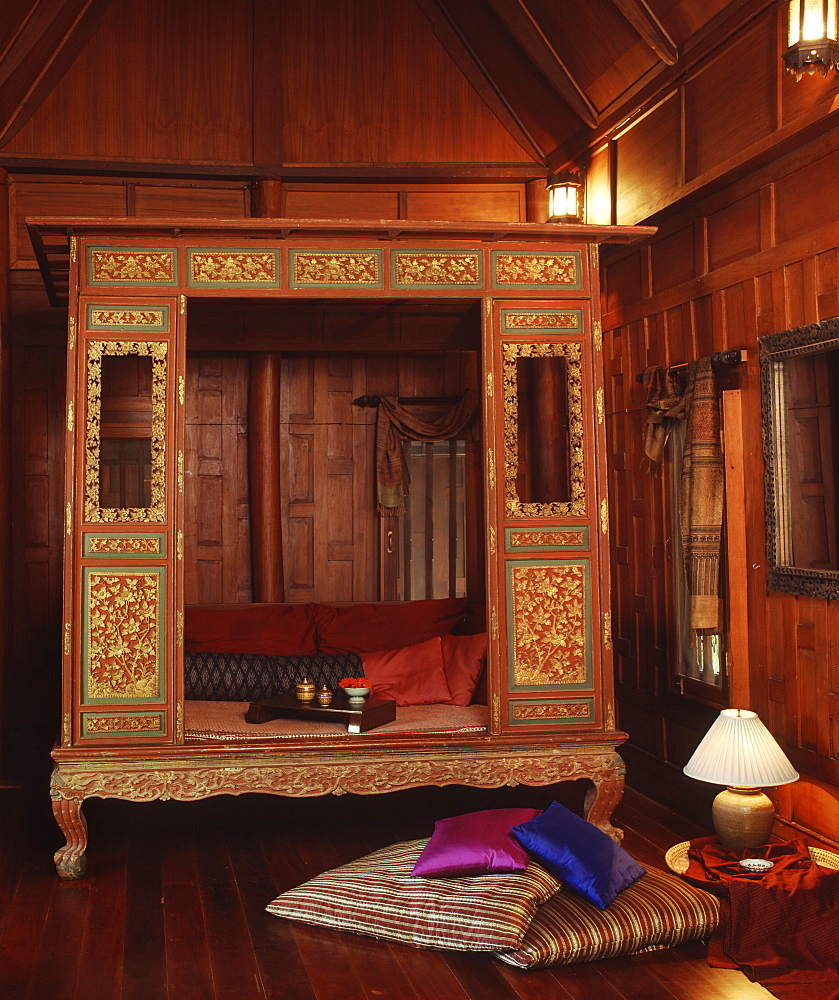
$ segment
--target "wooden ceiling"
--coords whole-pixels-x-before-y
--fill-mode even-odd
[[[354,22],[363,26],[368,17],[370,42],[375,45],[380,20],[390,14],[388,3],[415,4],[426,30],[522,152],[521,162],[556,168],[581,157],[601,137],[646,106],[697,62],[768,8],[781,6],[781,0],[386,0],[330,0],[349,10]],[[0,151],[24,127],[72,67],[106,17],[131,0],[4,0],[0,29]],[[288,6],[287,0],[229,0],[236,17],[247,23],[253,42],[253,67],[260,66],[260,20],[293,14],[298,24],[310,9],[312,19],[324,15],[318,3]],[[216,0],[205,0],[209,17]]]

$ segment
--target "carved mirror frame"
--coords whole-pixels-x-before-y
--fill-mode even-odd
[[[760,367],[765,469],[765,499],[768,567],[767,586],[770,590],[839,600],[839,570],[818,570],[795,565],[792,551],[789,444],[789,426],[786,417],[787,361],[802,356],[837,351],[836,363],[839,364],[839,317],[765,336],[760,339]]]

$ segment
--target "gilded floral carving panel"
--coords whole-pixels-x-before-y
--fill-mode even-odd
[[[382,287],[382,252],[355,252],[307,251],[291,249],[290,254],[290,287],[322,287],[345,286]]]
[[[82,651],[84,697],[86,701],[157,700],[163,696],[163,583],[166,569],[159,567],[137,570],[100,570],[88,567],[84,571],[84,588],[83,592],[85,620]]]
[[[591,684],[590,645],[590,588],[588,564],[584,562],[533,563],[516,561],[508,563],[511,684],[517,688],[556,686],[584,687]]]
[[[558,333],[581,332],[583,328],[582,310],[578,308],[560,309],[524,309],[501,308],[501,331],[506,333],[527,332],[553,332]]]
[[[507,529],[507,544],[510,549],[524,548],[531,549],[558,548],[574,548],[579,549],[588,547],[588,529],[585,527],[577,529],[535,529],[529,530]]]
[[[89,247],[87,260],[88,268],[88,283],[93,286],[102,285],[151,285],[172,286],[177,284],[177,261],[175,249],[110,247]]]
[[[266,287],[279,287],[280,277],[279,251],[226,250],[208,251],[193,249],[187,249],[187,263],[188,282],[189,286],[222,287],[244,285],[254,285]]]
[[[121,534],[101,535],[90,533],[85,533],[84,540],[84,554],[91,556],[127,555],[132,556],[165,556],[165,535],[161,534],[143,535],[125,535]]]
[[[82,735],[87,737],[108,736],[161,735],[165,732],[164,714],[159,712],[145,714],[131,713],[83,713],[81,718],[82,724]]]
[[[393,287],[460,287],[467,286],[480,287],[482,282],[481,254],[477,252],[469,253],[427,253],[392,251],[393,269]]]
[[[166,332],[169,327],[169,306],[159,306],[152,308],[139,308],[92,304],[88,304],[86,310],[86,328],[91,331],[113,331],[117,329],[135,329],[152,332]]]
[[[509,704],[510,723],[541,723],[590,721],[593,716],[593,703],[591,699],[579,699],[581,700],[559,701],[538,703],[530,702],[513,702]]]
[[[551,287],[575,290],[582,289],[581,257],[579,251],[554,252],[522,251],[517,252],[493,251],[492,255],[493,267],[493,286],[497,288],[522,288],[520,289]]]

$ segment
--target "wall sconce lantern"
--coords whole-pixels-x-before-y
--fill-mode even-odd
[[[548,174],[549,209],[548,216],[548,222],[581,222],[583,217],[584,188],[582,175],[574,172]]]
[[[819,73],[825,77],[831,66],[839,72],[839,37],[837,33],[837,10],[839,0],[789,0],[789,30],[788,39],[789,47],[782,55],[787,73],[794,73],[798,81],[806,71],[810,74]]]

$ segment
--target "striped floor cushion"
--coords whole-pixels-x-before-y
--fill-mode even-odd
[[[559,890],[559,882],[543,869],[531,863],[524,872],[452,879],[410,878],[412,870],[428,839],[396,844],[318,876],[280,895],[265,908],[271,914],[307,923],[399,942],[416,947],[491,952],[519,948],[537,909]]]
[[[649,867],[647,873],[637,882],[622,892],[604,911],[567,890],[561,891],[537,911],[520,947],[515,950],[500,952],[496,957],[508,964],[528,969],[585,962],[665,948],[710,935],[718,924],[719,902],[715,896],[692,886],[675,876]]]

